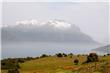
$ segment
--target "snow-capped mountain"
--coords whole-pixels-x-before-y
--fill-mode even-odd
[[[66,22],[62,20],[50,20],[46,22],[40,22],[36,20],[25,20],[23,21],[18,21],[17,20],[16,25],[11,26],[9,25],[2,28],[2,42],[20,42],[29,41],[44,42],[66,42],[81,43],[98,43],[95,41],[90,37],[82,32],[79,27],[74,24],[71,24]]]

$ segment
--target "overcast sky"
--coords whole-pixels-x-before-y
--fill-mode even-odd
[[[47,2],[43,3],[33,2],[35,3],[26,2],[22,2],[20,3],[16,2],[10,3],[12,2],[8,2],[3,4],[3,15],[2,19],[3,21],[3,25],[7,24],[8,25],[13,25],[17,22],[16,21],[22,20],[26,20],[35,19],[43,22],[44,21],[56,19],[63,20],[67,21],[69,23],[74,24],[80,27],[81,30],[85,33],[90,36],[95,40],[102,43],[106,43],[108,42],[109,32],[108,25],[109,27],[108,18],[109,15],[108,10],[108,4],[107,2],[75,2],[69,3],[71,2],[65,3],[49,3]],[[105,1],[103,0],[101,0],[101,1]],[[3,0],[6,1],[8,0]],[[11,1],[13,0],[9,0]],[[17,1],[19,0],[15,0]],[[24,1],[26,0],[22,0]]]
[[[31,1],[36,2],[106,2],[110,0],[2,0],[0,1],[9,2],[22,2],[20,1],[25,2],[33,2]]]

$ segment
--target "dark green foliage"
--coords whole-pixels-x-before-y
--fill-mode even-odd
[[[24,59],[20,58],[18,60],[19,63],[24,63],[26,61]]]
[[[98,62],[99,58],[98,60],[98,55],[95,53],[90,53],[87,57],[87,62],[86,60],[87,63],[92,62]]]
[[[78,54],[77,57],[80,57],[82,55]]]
[[[48,56],[51,57],[51,55]]]
[[[48,57],[48,55],[44,54],[43,54],[39,57],[41,58]]]
[[[2,61],[1,65],[4,66],[7,64],[3,62]]]
[[[106,55],[103,55],[104,58]]]
[[[72,58],[73,57],[73,53],[68,54],[69,57]]]
[[[16,68],[14,69],[10,69],[9,68],[8,73],[20,73],[18,69]]]
[[[35,59],[32,57],[29,57],[25,58],[9,58],[1,60],[1,69],[11,69],[18,68],[19,69],[20,68],[19,63],[25,63],[23,62]]]
[[[78,65],[79,61],[80,60],[76,59],[74,61],[75,65]]]
[[[64,53],[57,53],[56,56],[59,57],[67,57],[68,55]]]
[[[110,56],[109,52],[107,55]]]
[[[57,57],[62,57],[64,56],[60,53],[56,54]]]
[[[11,69],[16,68],[20,68],[20,67],[17,60],[15,59],[5,59],[1,61],[1,69]]]
[[[71,53],[67,55],[72,55],[73,57],[73,53]]]
[[[35,57],[35,59],[39,59],[39,57]]]
[[[17,62],[16,67],[17,68],[18,68],[19,70],[20,66]]]
[[[33,59],[33,57],[27,57],[26,60],[28,60],[28,61]]]
[[[63,53],[62,55],[65,57],[67,57],[67,54]]]

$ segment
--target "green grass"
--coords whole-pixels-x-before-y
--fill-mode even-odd
[[[60,58],[56,57],[49,57],[37,59],[35,60],[27,61],[24,63],[20,64],[21,70],[20,68],[20,73],[35,73],[33,72],[40,73],[86,73],[84,72],[89,73],[101,73],[100,70],[101,65],[105,65],[103,64],[110,61],[110,56],[102,57],[100,57],[100,61],[102,62],[97,62],[96,70],[94,66],[96,65],[94,64],[96,63],[81,64],[86,61],[86,56],[81,56],[79,57],[75,56],[71,57],[73,58],[65,57]],[[75,59],[78,58],[80,62],[78,65],[74,65],[74,59]],[[5,71],[2,70],[2,73],[7,73],[5,69]],[[78,67],[78,72],[77,70]],[[72,67],[72,71],[71,69]]]
[[[65,66],[68,66],[73,65],[72,59],[68,58],[62,58],[50,57],[46,57],[48,58],[37,59],[39,60],[28,61],[23,64],[21,64],[21,71],[25,71],[23,70],[28,71],[32,71],[35,72],[33,71],[40,72],[52,72],[59,68],[61,68]]]
[[[38,72],[48,72],[53,73],[51,72],[56,72],[57,69],[62,69],[63,67],[70,66],[75,66],[73,62],[76,57],[75,55],[73,58],[65,57],[61,58],[53,57],[48,57],[35,60],[29,61],[26,62],[20,65],[21,67],[21,72],[24,71],[29,71],[27,72],[32,71],[35,72],[33,71]],[[78,58],[80,59],[80,64],[85,60],[82,60],[86,57],[81,56],[83,57]]]

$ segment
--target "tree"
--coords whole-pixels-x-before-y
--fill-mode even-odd
[[[1,69],[11,69],[16,68],[20,68],[20,67],[19,63],[17,59],[3,59],[5,60],[1,60]]]
[[[64,56],[60,53],[59,53],[55,55],[57,55],[57,57],[62,57]]]
[[[63,53],[63,56],[66,57],[67,57],[67,54]]]
[[[87,64],[89,62],[96,62],[100,59],[98,59],[98,55],[95,53],[90,53],[87,57],[87,62],[86,60]]]
[[[33,57],[27,57],[26,60],[28,61],[33,59]]]
[[[68,54],[69,57],[72,58],[73,57],[73,53]]]
[[[25,61],[25,60],[21,58],[20,60],[20,57],[17,61],[20,63],[24,63]]]
[[[80,60],[76,59],[74,61],[75,65],[78,65],[79,61]]]
[[[41,58],[48,57],[48,55],[44,54],[43,54],[39,57]]]

